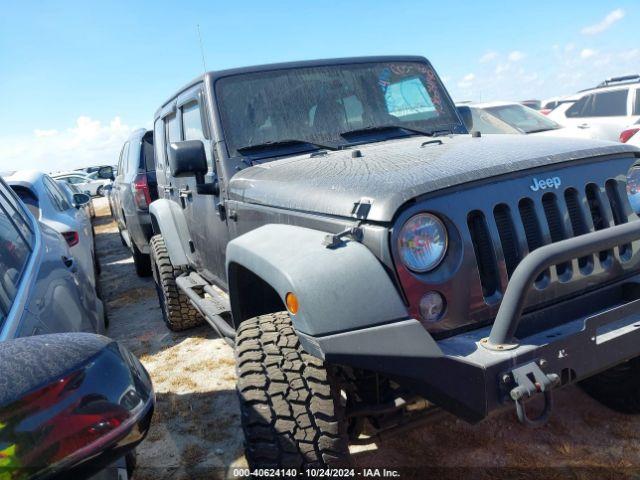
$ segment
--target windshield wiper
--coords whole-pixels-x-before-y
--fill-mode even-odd
[[[247,153],[253,151],[258,151],[273,148],[303,145],[309,145],[317,148],[331,150],[337,150],[338,148],[334,146],[330,146],[300,139],[282,139],[284,140],[270,141],[245,146],[235,149],[240,153]]]
[[[417,129],[400,125],[375,125],[351,130],[339,133],[340,137],[347,137],[353,135],[381,132],[392,130],[403,130],[414,134],[426,136],[434,136],[434,132]]]

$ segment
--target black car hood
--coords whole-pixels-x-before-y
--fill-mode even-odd
[[[625,144],[592,140],[518,135],[488,135],[473,139],[469,134],[438,138],[442,143],[437,142],[424,137],[413,137],[359,146],[362,157],[353,156],[353,149],[342,150],[314,156],[307,154],[272,161],[250,167],[239,172],[230,180],[229,195],[232,200],[307,212],[346,217],[353,216],[354,204],[365,198],[372,202],[367,219],[373,221],[388,222],[405,202],[421,195],[462,184],[537,167],[593,157],[630,152],[640,152],[637,148]]]

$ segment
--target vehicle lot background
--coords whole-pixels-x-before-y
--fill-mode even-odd
[[[213,478],[231,477],[235,467],[245,467],[238,405],[235,390],[235,364],[232,349],[207,326],[181,333],[170,332],[163,323],[152,279],[136,277],[130,252],[121,244],[116,225],[110,217],[107,199],[94,199],[96,210],[95,230],[97,251],[103,268],[100,278],[111,322],[108,334],[128,347],[138,356],[152,376],[157,397],[157,405],[149,435],[138,449],[136,479]],[[524,428],[517,423],[512,408],[497,414],[481,424],[472,426],[451,417],[442,422],[418,429],[376,445],[351,447],[356,467],[411,468],[415,478],[423,478],[425,467],[438,469],[438,477],[468,478],[631,478],[634,470],[640,469],[640,417],[617,414],[598,404],[575,386],[555,392],[555,411],[549,423],[540,429]]]

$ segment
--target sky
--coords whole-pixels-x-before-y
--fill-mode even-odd
[[[640,11],[637,0],[589,1],[461,1],[457,2],[402,0],[390,2],[358,1],[220,1],[216,0],[150,1],[0,0],[0,170],[27,168],[54,171],[96,164],[115,164],[121,146],[133,129],[151,126],[153,113],[174,91],[204,71],[197,30],[199,24],[207,70],[284,61],[365,55],[414,54],[429,57],[455,100],[519,100],[569,94],[616,75],[640,72],[640,43],[637,39]]]

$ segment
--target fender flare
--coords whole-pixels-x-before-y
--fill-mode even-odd
[[[167,248],[171,262],[174,267],[185,266],[190,264],[190,257],[185,250],[181,238],[180,232],[184,235],[188,235],[188,230],[185,218],[183,213],[175,202],[165,199],[159,199],[152,202],[149,207],[149,212],[151,217],[154,234],[161,234]]]
[[[296,315],[290,315],[296,330],[309,335],[318,336],[372,326],[408,318],[407,309],[387,272],[377,258],[363,244],[353,241],[348,241],[338,248],[329,249],[322,244],[327,232],[283,224],[270,224],[258,228],[233,239],[227,246],[226,255],[228,278],[234,264],[240,265],[260,278],[276,291],[283,304],[287,292],[293,292],[298,296],[300,308]],[[233,307],[235,295],[242,295],[234,290],[233,284],[230,280],[230,295]]]

